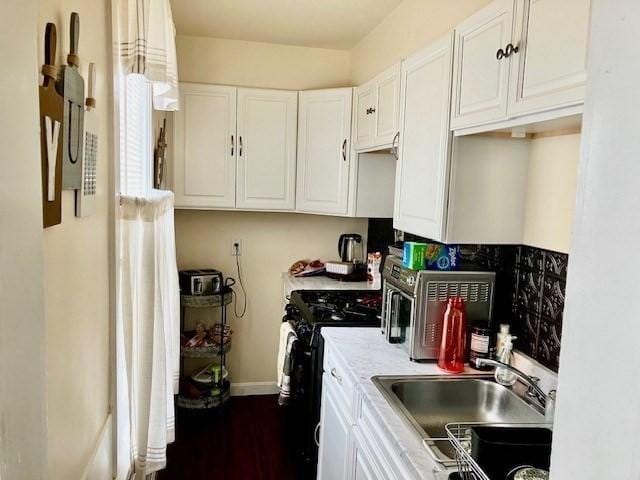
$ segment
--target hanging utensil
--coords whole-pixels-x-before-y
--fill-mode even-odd
[[[166,140],[166,118],[163,119],[163,125],[160,129],[154,153],[154,189],[162,189],[164,182],[165,167],[166,161],[165,154],[167,145]]]
[[[62,141],[60,133],[63,120],[63,98],[57,93],[55,84],[57,75],[55,60],[57,37],[55,24],[47,22],[44,39],[44,64],[42,68],[43,82],[39,89],[39,98],[41,141],[42,184],[43,208],[43,224],[44,228],[61,223],[62,147]]]
[[[85,217],[95,212],[95,201],[97,185],[97,159],[98,137],[98,117],[95,111],[96,104],[95,95],[95,63],[90,63],[88,68],[87,81],[87,97],[85,102],[84,123],[84,137],[82,171],[82,182],[79,190],[76,190],[76,217]]]
[[[80,189],[82,181],[83,124],[84,114],[84,81],[78,70],[79,63],[78,52],[79,30],[79,13],[72,12],[70,22],[70,51],[67,57],[67,65],[63,67],[59,83],[59,87],[64,98],[64,112],[62,133],[63,137],[63,174],[62,189]]]

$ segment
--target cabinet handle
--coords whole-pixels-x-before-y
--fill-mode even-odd
[[[243,152],[243,145],[242,136],[239,136],[239,156],[242,156]]]
[[[235,144],[234,139],[234,135],[231,135],[231,156],[234,156],[234,148]]]
[[[505,53],[503,49],[501,48],[497,51],[496,56],[497,60],[502,60],[504,57],[505,59]]]
[[[372,107],[371,110],[371,112],[372,114],[376,112],[376,109]]]
[[[342,144],[342,157],[344,162],[346,162],[347,158],[346,157],[346,151],[347,139],[345,138]]]
[[[320,421],[316,426],[314,430],[314,440],[318,448],[320,445],[319,437]]]
[[[338,375],[335,368],[332,368],[330,371],[331,376],[333,376],[340,384],[342,383],[342,379],[341,376]]]
[[[399,137],[400,133],[399,130],[393,138],[391,148],[391,153],[398,161],[398,153]],[[398,142],[398,145],[396,145],[396,142]]]
[[[517,46],[515,46],[511,43],[509,43],[506,48],[504,55],[507,59],[509,57],[513,54],[515,54],[519,52],[519,47]]]

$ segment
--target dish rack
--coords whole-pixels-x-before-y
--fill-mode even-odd
[[[476,422],[474,423],[450,423],[445,426],[448,438],[455,452],[455,459],[459,476],[461,480],[491,480],[473,458],[471,454],[471,427],[476,426],[515,427],[527,427],[531,428],[536,427],[551,428],[551,425],[546,423],[502,423]]]

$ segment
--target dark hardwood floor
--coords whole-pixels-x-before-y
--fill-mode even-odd
[[[159,480],[215,480],[219,479],[248,480],[301,480],[306,477],[297,471],[294,451],[295,447],[289,439],[286,412],[277,405],[277,396],[254,396],[252,397],[232,397],[227,407],[219,413],[195,416],[186,414],[178,408],[176,441],[168,447],[168,462],[167,469],[159,473]]]

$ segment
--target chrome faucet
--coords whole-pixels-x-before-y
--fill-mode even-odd
[[[533,392],[532,396],[536,398],[544,409],[546,410],[548,402],[552,402],[553,398],[545,393],[538,385],[536,380],[533,377],[529,376],[520,370],[508,364],[496,360],[483,358],[478,358],[476,361],[477,366],[494,366],[494,367],[507,369],[515,374],[529,386],[529,390]]]

